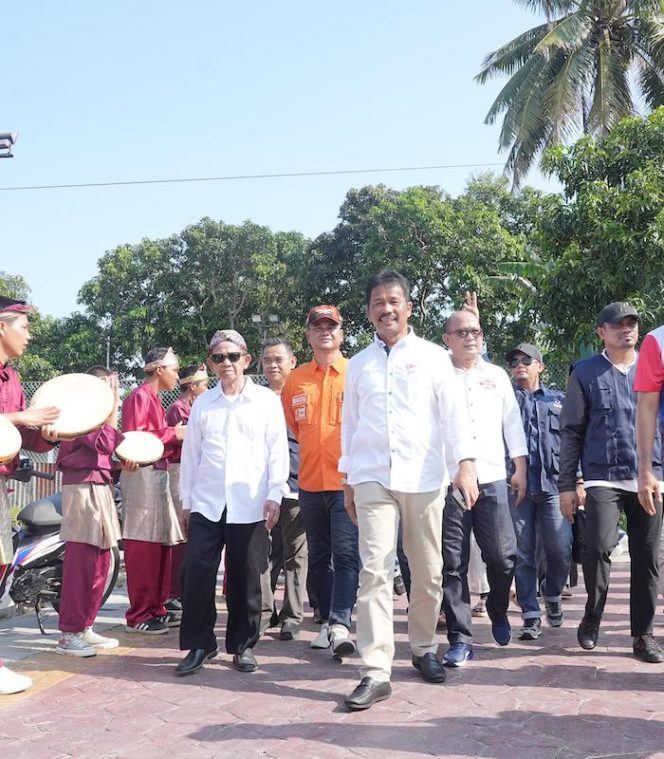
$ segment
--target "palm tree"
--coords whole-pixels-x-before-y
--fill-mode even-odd
[[[664,104],[664,0],[515,0],[545,14],[546,22],[523,33],[486,57],[476,80],[482,84],[492,77],[508,75],[509,79],[489,110],[484,123],[492,124],[504,112],[499,149],[509,149],[506,167],[516,186],[545,147],[566,141],[580,133],[603,135],[612,129],[621,118],[638,112],[637,102],[649,110]]]

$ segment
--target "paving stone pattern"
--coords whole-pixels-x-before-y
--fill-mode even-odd
[[[255,650],[261,668],[254,674],[235,673],[225,653],[194,676],[176,679],[172,671],[179,658],[177,631],[148,639],[116,630],[122,647],[88,660],[74,660],[51,653],[52,640],[14,665],[16,670],[30,674],[36,682],[32,691],[0,700],[0,757],[11,759],[103,759],[168,757],[254,759],[336,759],[340,758],[395,759],[432,756],[509,758],[664,757],[664,666],[641,663],[631,655],[628,615],[628,565],[617,564],[597,650],[585,653],[576,644],[576,626],[581,616],[584,594],[580,588],[565,604],[565,627],[555,630],[545,626],[540,640],[501,648],[492,643],[488,619],[477,619],[475,660],[462,669],[449,670],[445,685],[425,684],[411,665],[406,636],[406,597],[396,599],[395,622],[397,645],[392,698],[365,712],[348,714],[341,703],[358,681],[356,662],[336,664],[328,651],[312,651],[308,644],[316,632],[309,614],[300,640],[280,642],[274,630],[264,636]],[[520,620],[514,608],[509,614],[516,633]],[[220,613],[219,632],[222,637],[226,614]],[[441,654],[447,643],[441,634]]]

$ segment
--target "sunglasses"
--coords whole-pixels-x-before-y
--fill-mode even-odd
[[[210,354],[210,358],[213,363],[217,364],[221,364],[224,360],[228,359],[229,363],[237,363],[243,355],[247,355],[243,352],[231,352],[227,353],[218,353]]]
[[[515,368],[522,364],[525,366],[529,366],[533,363],[533,358],[529,356],[525,356],[521,357],[515,357],[510,360],[509,365],[511,368]]]
[[[453,334],[462,339],[464,339],[471,334],[474,338],[480,338],[483,334],[483,330],[478,328],[460,328],[462,329],[452,330],[450,334]]]

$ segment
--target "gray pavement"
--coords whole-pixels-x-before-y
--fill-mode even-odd
[[[646,665],[632,657],[627,605],[629,583],[627,563],[619,560],[614,566],[612,587],[597,650],[587,653],[577,647],[575,635],[585,596],[580,587],[565,604],[566,620],[562,629],[546,628],[540,640],[501,648],[492,643],[488,619],[476,620],[476,659],[463,669],[450,670],[445,685],[425,684],[411,665],[406,635],[406,598],[395,599],[396,654],[392,698],[363,713],[348,714],[341,703],[357,682],[356,660],[337,665],[327,651],[313,651],[308,644],[317,631],[308,617],[301,639],[282,643],[273,631],[264,636],[256,648],[260,671],[246,676],[233,670],[225,653],[194,676],[175,679],[172,668],[181,659],[176,632],[148,639],[125,633],[120,627],[125,600],[121,594],[112,597],[101,615],[102,627],[114,627],[122,647],[83,661],[51,654],[56,636],[41,637],[27,617],[0,621],[0,653],[16,661],[15,670],[30,674],[36,683],[30,692],[0,699],[0,757],[54,759],[67,757],[105,759],[167,756],[296,759],[354,757],[397,759],[430,756],[473,757],[664,757],[664,665]],[[515,632],[520,620],[515,608],[509,613]],[[218,631],[223,636],[225,616],[222,603]],[[441,634],[441,652],[446,642]]]

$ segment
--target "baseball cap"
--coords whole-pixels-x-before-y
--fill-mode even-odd
[[[600,312],[597,321],[597,327],[601,326],[606,323],[615,324],[619,322],[626,317],[631,317],[640,318],[635,308],[628,303],[624,302],[613,302],[604,307]]]
[[[527,356],[540,362],[543,363],[542,355],[537,347],[531,344],[523,342],[518,345],[506,354],[505,359],[509,363],[517,353],[522,353]]]
[[[308,326],[321,319],[330,319],[338,324],[342,324],[342,318],[338,310],[335,306],[327,305],[319,305],[310,309],[307,317],[306,324]]]

